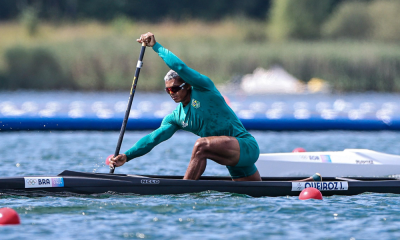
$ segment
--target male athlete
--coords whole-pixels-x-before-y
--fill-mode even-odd
[[[169,50],[157,43],[153,34],[148,32],[136,40],[140,43],[145,43],[147,47],[151,47],[164,61],[171,70],[167,74],[164,79],[167,92],[176,103],[180,103],[175,110],[164,118],[159,128],[142,138],[127,151],[110,160],[110,167],[119,167],[131,159],[147,154],[158,144],[170,138],[179,129],[191,132],[201,137],[195,143],[189,165],[184,176],[186,180],[198,180],[205,170],[208,158],[228,168],[233,181],[262,181],[255,164],[259,156],[259,148],[255,139],[244,127],[233,111],[226,103],[223,97],[209,78],[190,68]]]

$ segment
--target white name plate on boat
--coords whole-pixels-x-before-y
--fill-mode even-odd
[[[338,182],[292,182],[292,191],[301,191],[306,188],[311,187],[315,188],[321,191],[335,191],[348,190],[348,182],[340,181]]]
[[[59,187],[64,187],[64,181],[62,177],[24,177],[25,183],[25,188],[40,188]]]

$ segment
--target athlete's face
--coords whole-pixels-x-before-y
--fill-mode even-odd
[[[182,102],[185,107],[190,101],[190,92],[191,86],[187,83],[186,83],[179,78],[173,78],[165,82],[166,90],[167,92],[176,103]],[[184,84],[183,86],[181,85]],[[178,87],[181,86],[183,87]],[[172,89],[167,89],[170,88]]]

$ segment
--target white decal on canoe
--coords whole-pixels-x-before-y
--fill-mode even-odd
[[[356,160],[356,164],[374,164],[373,160]]]
[[[141,182],[141,184],[159,184],[160,182],[160,180],[148,179],[142,179]]]
[[[348,190],[348,182],[292,182],[292,191],[301,191],[306,188],[311,187],[315,188],[321,191],[337,191]]]
[[[313,155],[309,155],[309,160],[314,161],[320,161],[320,157],[318,156]]]
[[[24,177],[25,184],[25,188],[40,188],[59,187],[64,187],[64,181],[62,177]]]

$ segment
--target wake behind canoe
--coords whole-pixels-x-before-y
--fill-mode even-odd
[[[113,192],[116,193],[125,193],[145,195],[155,195],[176,194],[195,193],[207,191],[229,192],[239,194],[243,194],[255,197],[269,196],[273,197],[282,196],[298,196],[301,190],[307,187],[314,187],[319,189],[324,196],[339,195],[354,195],[366,192],[385,193],[395,193],[400,194],[400,180],[392,178],[324,178],[324,182],[292,182],[301,179],[288,177],[272,178],[263,178],[263,182],[234,182],[228,177],[223,177],[205,176],[196,181],[188,180],[182,180],[182,176],[136,175],[90,173],[69,171],[65,171],[56,176],[38,176],[16,177],[0,178],[0,193],[31,193],[40,192],[44,194],[60,193],[65,192],[80,194],[96,194]]]

